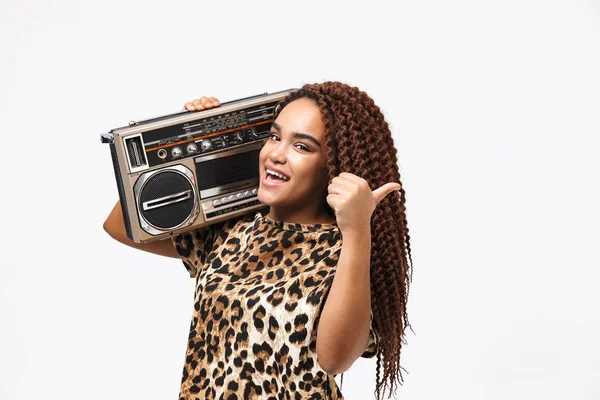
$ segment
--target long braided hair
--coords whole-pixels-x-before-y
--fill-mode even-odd
[[[380,109],[365,92],[340,82],[325,82],[317,84],[307,84],[289,94],[276,108],[274,119],[287,104],[301,98],[312,99],[320,110],[325,127],[325,142],[329,182],[342,172],[348,172],[364,178],[373,190],[389,182],[401,183],[396,150],[390,129]],[[398,383],[402,384],[403,380],[400,363],[401,348],[405,341],[405,328],[410,327],[406,309],[410,283],[412,279],[412,260],[405,205],[405,192],[403,187],[389,194],[377,205],[372,215],[371,226],[372,237],[370,273],[371,283],[371,304],[375,327],[381,335],[377,351],[375,396],[379,400],[388,388],[391,394],[395,392]],[[383,366],[383,380],[380,374]]]

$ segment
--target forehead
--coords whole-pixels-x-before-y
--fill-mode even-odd
[[[297,132],[310,134],[319,140],[324,136],[325,130],[325,126],[323,122],[321,113],[314,101],[305,98],[301,98],[290,103],[283,108],[275,121],[279,127],[281,127],[282,133],[288,133]]]

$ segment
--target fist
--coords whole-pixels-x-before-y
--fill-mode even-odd
[[[379,202],[386,196],[394,190],[400,189],[400,184],[393,182],[388,183],[372,191],[367,181],[362,178],[350,173],[342,172],[340,175],[334,178],[328,188],[327,202],[334,211],[339,229],[343,232],[348,230],[363,231],[369,228],[372,214]]]

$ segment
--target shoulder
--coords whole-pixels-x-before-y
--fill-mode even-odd
[[[232,233],[242,231],[253,225],[255,218],[255,213],[246,213],[234,217],[230,219],[221,221],[172,235],[174,243],[185,242],[200,241],[204,242],[208,239],[215,238],[219,236],[228,236]]]
[[[252,228],[255,224],[255,216],[256,212],[250,212],[233,217],[233,218],[210,225],[209,229],[212,230],[215,238],[221,237],[221,238],[225,239],[229,237],[237,237],[249,233]]]

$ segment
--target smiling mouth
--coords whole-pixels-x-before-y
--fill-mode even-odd
[[[273,184],[277,185],[286,183],[288,182],[280,178],[275,177],[271,175],[267,175],[265,178],[265,182],[270,183],[268,184]]]
[[[266,168],[266,180],[274,182],[286,182],[290,180],[290,178],[285,175],[282,174],[272,170]]]

